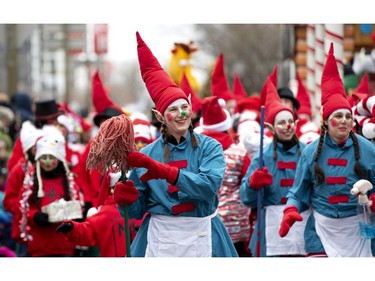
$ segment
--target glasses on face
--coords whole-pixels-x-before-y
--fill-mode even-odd
[[[289,129],[294,128],[295,124],[294,120],[290,119],[288,120],[281,120],[277,122],[276,127],[280,129]]]

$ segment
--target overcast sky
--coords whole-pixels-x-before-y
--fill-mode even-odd
[[[162,65],[164,65],[171,55],[170,51],[173,47],[173,42],[188,42],[195,39],[191,24],[168,25],[164,24],[130,24],[118,22],[109,24],[108,55],[108,59],[112,60],[121,61],[137,60],[137,56],[136,31],[138,31],[145,42],[146,43]]]

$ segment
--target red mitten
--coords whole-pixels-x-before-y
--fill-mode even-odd
[[[154,179],[166,179],[167,182],[173,185],[176,181],[178,177],[179,173],[179,169],[177,167],[173,167],[167,164],[162,163],[157,161],[142,153],[138,152],[131,152],[128,156],[128,163],[133,167],[139,167],[146,168],[149,170],[139,178],[142,181],[146,181]]]
[[[371,211],[375,213],[375,193],[374,193],[369,196],[369,200],[373,201],[372,202],[370,206]]]
[[[125,183],[119,182],[115,185],[114,192],[114,199],[116,203],[120,206],[122,206],[126,204],[129,205],[133,203],[137,200],[138,196],[138,191],[134,184],[135,183],[131,180],[127,180]]]
[[[301,215],[299,213],[296,207],[291,205],[291,206],[286,207],[284,210],[284,215],[280,226],[279,233],[280,237],[283,237],[287,235],[289,231],[293,224],[297,221],[302,221],[303,219]]]
[[[269,186],[271,185],[273,181],[273,177],[268,171],[267,167],[263,167],[261,171],[258,167],[251,176],[250,179],[250,187],[253,189],[259,190],[263,188],[265,186]]]

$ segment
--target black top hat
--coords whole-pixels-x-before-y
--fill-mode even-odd
[[[47,120],[55,118],[64,113],[64,111],[59,109],[57,104],[55,100],[47,100],[45,101],[41,101],[35,102],[35,120]]]
[[[294,96],[293,92],[287,87],[280,87],[282,88],[278,88],[277,90],[280,97],[281,98],[285,98],[291,100],[293,104],[293,108],[294,106],[295,110],[298,110],[300,106],[300,105],[298,101]]]
[[[116,109],[111,107],[107,107],[103,112],[99,113],[96,114],[93,119],[94,124],[98,127],[100,126],[101,121],[106,120],[112,117],[118,116],[124,113]]]

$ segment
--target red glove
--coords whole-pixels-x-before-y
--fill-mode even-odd
[[[280,237],[283,237],[287,235],[289,231],[293,224],[297,221],[302,221],[303,219],[302,217],[295,206],[289,206],[284,209],[284,215],[280,226],[279,233]]]
[[[369,200],[373,201],[372,202],[370,206],[371,211],[375,213],[375,193],[374,193],[369,196]]]
[[[258,167],[251,176],[250,179],[250,187],[253,189],[259,190],[263,188],[265,186],[269,186],[272,184],[273,180],[273,176],[269,173],[268,174],[268,169],[267,167],[263,167],[261,171]]]
[[[176,181],[178,177],[179,173],[179,169],[177,167],[173,167],[167,164],[161,163],[140,152],[131,152],[128,156],[128,163],[133,167],[140,167],[149,169],[145,174],[140,177],[140,181],[146,181],[154,179],[166,179],[167,182],[173,185]]]
[[[130,205],[137,200],[138,196],[138,191],[134,184],[135,183],[131,180],[127,180],[125,183],[119,182],[115,185],[114,192],[114,199],[116,203],[120,206],[126,205],[124,204]]]

